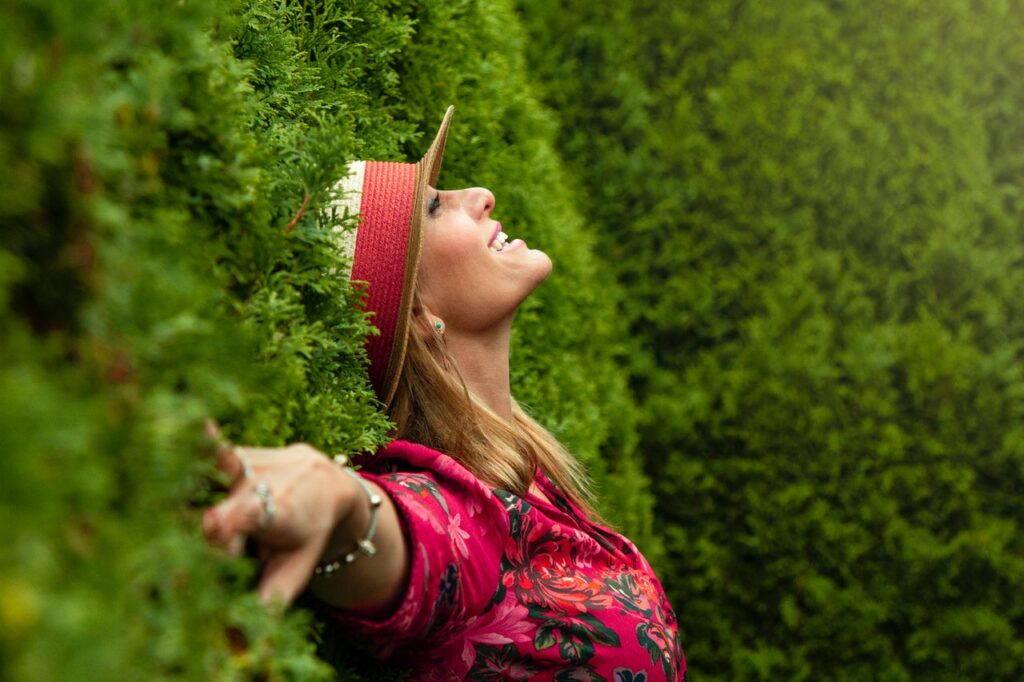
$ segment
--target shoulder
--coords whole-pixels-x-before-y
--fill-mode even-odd
[[[509,523],[504,504],[491,488],[451,456],[425,446],[406,441],[397,440],[362,461],[364,470],[380,483],[396,498],[402,498],[415,503],[416,511],[422,514],[421,508],[431,507],[435,513],[441,515],[452,528],[457,525],[481,539],[486,538],[495,541],[507,532]]]
[[[472,474],[448,454],[417,443],[403,440],[394,440],[373,454],[363,456],[357,459],[358,463],[373,471],[381,471],[412,467],[430,470],[449,471],[454,472],[457,477],[463,475],[474,478]]]
[[[438,481],[470,490],[477,494],[487,497],[493,497],[491,488],[473,474],[450,455],[416,443],[396,439],[372,455],[365,456],[357,461],[366,471],[387,478],[394,478],[401,474],[416,473],[429,474]]]
[[[399,645],[421,652],[445,641],[488,606],[500,575],[500,562],[509,526],[508,517],[500,501],[489,488],[451,457],[426,447],[402,441],[396,441],[375,454],[355,459],[361,467],[360,474],[379,485],[393,502],[410,549],[407,590],[399,609],[385,621],[374,621],[335,611],[333,615],[362,640],[388,643],[380,652],[385,653]]]

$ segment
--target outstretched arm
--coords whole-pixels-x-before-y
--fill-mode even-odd
[[[401,597],[408,570],[408,542],[391,499],[377,484],[367,483],[382,500],[374,543],[378,551],[371,556],[363,556],[330,577],[312,577],[317,564],[346,552],[357,540],[365,537],[372,510],[363,488],[322,453],[303,443],[281,448],[239,448],[223,445],[218,448],[218,465],[233,481],[228,498],[204,513],[203,530],[209,540],[237,554],[248,535],[257,538],[263,569],[259,589],[264,601],[279,599],[289,604],[308,585],[312,594],[329,605],[371,614],[384,613]],[[265,483],[275,509],[267,525],[267,505],[257,492],[257,485]],[[248,473],[242,459],[249,460]]]

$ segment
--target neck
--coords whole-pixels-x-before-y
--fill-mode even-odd
[[[500,417],[510,422],[512,421],[512,402],[509,373],[509,359],[511,319],[494,329],[483,333],[464,334],[449,330],[446,338],[448,350],[456,362],[469,391],[482,401]]]

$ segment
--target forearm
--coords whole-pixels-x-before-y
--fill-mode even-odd
[[[353,609],[373,615],[389,611],[401,597],[407,580],[408,560],[408,542],[396,509],[389,495],[374,483],[366,481],[373,492],[381,497],[382,503],[378,513],[376,532],[373,541],[377,551],[371,556],[359,555],[356,561],[328,575],[314,576],[309,585],[309,592],[324,603],[340,608]],[[353,478],[339,471],[338,488],[338,502],[334,511],[338,522],[323,554],[325,560],[336,559],[353,547],[356,541],[365,537],[371,518],[371,506],[365,492]]]

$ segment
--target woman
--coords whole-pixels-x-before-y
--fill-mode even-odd
[[[509,331],[518,305],[551,273],[551,260],[519,239],[509,240],[491,214],[496,199],[487,189],[434,190],[452,112],[449,107],[431,148],[418,164],[356,162],[342,184],[343,210],[362,216],[357,233],[338,235],[352,256],[352,281],[367,283],[366,305],[381,333],[367,340],[370,380],[397,427],[399,439],[368,459],[358,475],[341,456],[334,462],[305,444],[276,449],[221,447],[218,463],[235,482],[227,499],[204,514],[204,531],[211,540],[237,552],[246,536],[258,537],[263,565],[261,596],[290,602],[304,589],[360,643],[381,658],[394,657],[413,672],[412,679],[681,680],[686,676],[674,615],[650,566],[628,540],[594,521],[577,461],[514,403],[509,386]]]

